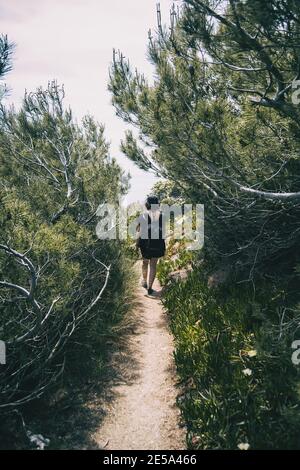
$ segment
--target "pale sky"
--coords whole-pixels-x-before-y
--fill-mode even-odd
[[[65,85],[66,101],[72,108],[75,116],[79,119],[85,114],[90,113],[100,122],[104,123],[106,128],[106,137],[111,143],[111,155],[116,157],[121,166],[132,174],[131,187],[127,202],[142,200],[150,190],[155,180],[153,176],[136,168],[119,150],[120,141],[123,137],[125,126],[115,113],[107,87],[109,65],[112,59],[112,48],[120,49],[129,59],[132,65],[151,79],[153,75],[153,68],[146,58],[148,30],[156,27],[156,0],[0,0],[0,32],[7,35],[17,45],[14,55],[14,68],[4,79],[11,91],[7,101],[18,106],[24,94],[24,90],[33,91],[39,86],[46,87],[49,80],[54,79]],[[169,12],[173,0],[160,0],[163,22],[169,23]]]

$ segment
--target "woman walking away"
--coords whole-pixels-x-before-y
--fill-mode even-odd
[[[145,204],[146,210],[144,213],[139,216],[137,228],[137,246],[140,250],[143,259],[142,264],[142,286],[148,290],[148,295],[152,296],[155,292],[152,288],[156,275],[156,270],[158,259],[164,256],[165,252],[165,240],[163,239],[162,214],[159,207],[159,202],[157,196],[148,196]]]

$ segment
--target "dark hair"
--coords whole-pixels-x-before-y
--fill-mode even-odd
[[[148,196],[146,200],[145,205],[148,210],[151,209],[151,205],[158,205],[159,203],[159,201],[157,196],[151,195],[152,196]]]

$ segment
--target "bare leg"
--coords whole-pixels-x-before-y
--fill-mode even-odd
[[[142,268],[142,272],[143,280],[146,284],[147,282],[148,272],[149,260],[144,258],[143,257]]]
[[[150,288],[151,290],[154,281],[155,279],[156,274],[156,270],[158,259],[159,258],[153,258],[151,259],[150,260],[150,266],[149,281],[148,288]]]

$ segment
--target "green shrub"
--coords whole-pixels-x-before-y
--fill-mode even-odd
[[[268,291],[265,285],[261,292],[261,303],[265,306],[261,310],[258,295],[254,304],[251,296],[253,293],[245,287],[230,287],[209,290],[203,272],[198,270],[191,273],[186,282],[174,283],[167,290],[163,301],[170,314],[171,328],[175,338],[175,358],[179,373],[185,384],[185,390],[179,401],[188,429],[188,445],[193,448],[208,449],[237,449],[240,444],[249,444],[251,448],[275,449],[300,447],[298,436],[300,421],[298,387],[298,372],[291,360],[291,344],[294,338],[293,324],[296,313],[290,318],[284,318],[284,327],[280,326],[280,300],[278,295],[272,298],[272,290]]]
[[[167,246],[166,254],[164,258],[159,261],[157,271],[157,276],[159,280],[162,285],[166,285],[170,278],[170,274],[174,271],[186,268],[192,264],[195,258],[195,253],[186,249],[184,240],[178,241],[171,239]]]
[[[98,239],[96,235],[97,209],[101,202],[115,203],[127,190],[128,178],[108,153],[108,145],[104,137],[104,127],[87,115],[79,125],[73,120],[71,110],[64,107],[64,89],[53,82],[44,90],[40,88],[34,93],[26,94],[20,110],[1,108],[0,127],[0,320],[1,339],[7,343],[7,363],[0,369],[0,413],[12,411],[43,396],[47,390],[78,378],[104,364],[106,340],[125,313],[128,300],[126,293],[129,277],[127,273],[130,263],[125,254],[128,250],[126,242]]]

